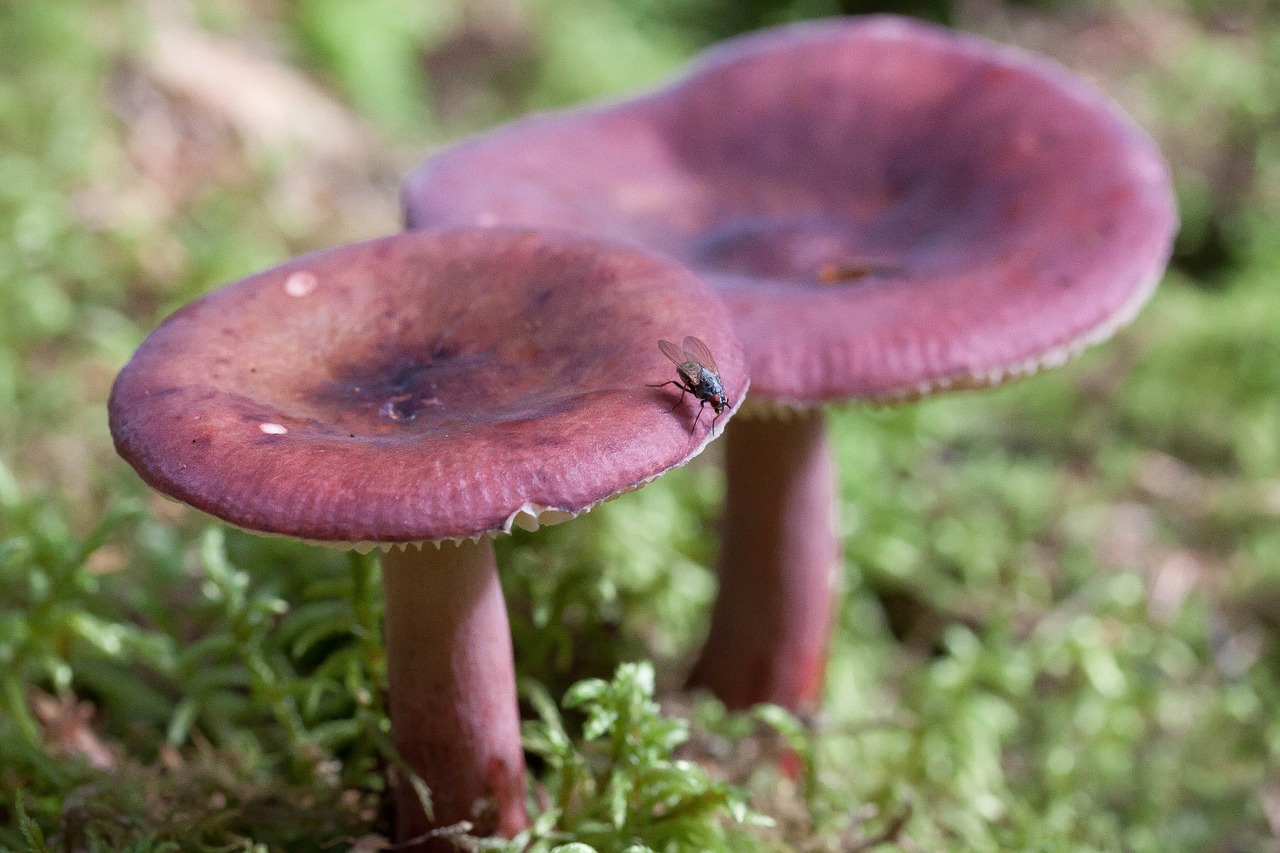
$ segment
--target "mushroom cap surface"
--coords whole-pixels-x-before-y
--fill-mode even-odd
[[[581,236],[505,228],[413,232],[311,254],[205,294],[173,314],[149,335],[115,381],[108,408],[117,451],[156,489],[242,528],[330,543],[392,543],[464,538],[562,520],[691,459],[710,438],[711,416],[703,415],[691,436],[696,399],[674,409],[674,389],[646,387],[676,377],[676,369],[657,348],[658,339],[696,335],[710,346],[732,405],[740,404],[746,387],[744,358],[722,304],[706,285],[682,267],[648,253]]]
[[[449,224],[548,224],[587,231],[653,248],[680,261],[717,288],[728,305],[748,356],[753,398],[795,407],[852,399],[888,400],[918,397],[948,387],[979,387],[1059,362],[1131,319],[1153,290],[1171,251],[1176,215],[1167,166],[1150,138],[1095,89],[1048,59],[893,15],[795,24],[740,37],[709,50],[681,79],[631,100],[524,119],[428,158],[405,183],[403,197],[409,227]]]

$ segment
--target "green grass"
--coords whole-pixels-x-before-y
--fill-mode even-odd
[[[500,542],[534,771],[547,792],[529,841],[542,850],[696,850],[1257,851],[1274,849],[1279,818],[1280,577],[1280,243],[1280,106],[1262,94],[1280,89],[1280,11],[1242,2],[1006,8],[1011,30],[1069,55],[1080,33],[1094,33],[1088,68],[1159,136],[1174,163],[1185,225],[1175,268],[1133,327],[1068,367],[1003,389],[886,410],[851,409],[832,416],[842,482],[847,574],[825,715],[813,731],[774,709],[732,718],[713,705],[672,698],[659,713],[641,660],[654,661],[659,698],[676,688],[707,616],[721,483],[711,458],[565,525]],[[175,88],[156,68],[151,47],[176,25],[143,3],[17,1],[0,10],[0,631],[0,850],[323,850],[387,832],[382,772],[391,757],[381,696],[380,589],[370,560],[226,530],[149,492],[112,452],[104,415],[111,379],[147,331],[176,306],[215,285],[313,248],[396,229],[398,177],[431,145],[519,112],[647,86],[738,18],[708,0],[690,17],[671,3],[531,1],[504,17],[467,16],[468,4],[385,0],[359,17],[337,3],[194,4],[187,23],[218,47],[263,55],[329,101],[356,147],[337,160],[328,141],[276,137]],[[826,5],[738,3],[742,22],[775,21]],[[490,50],[449,51],[464,25]],[[780,774],[778,756],[789,751],[802,769],[795,781]],[[1158,35],[1133,59],[1133,28]]]

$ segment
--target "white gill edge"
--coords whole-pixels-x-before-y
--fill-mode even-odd
[[[975,390],[997,386],[1011,380],[1027,377],[1043,369],[1060,367],[1078,356],[1087,349],[1111,338],[1117,331],[1132,323],[1163,277],[1163,266],[1159,272],[1148,276],[1129,299],[1115,313],[1087,332],[1041,354],[986,370],[956,374],[923,381],[918,384],[871,396],[845,400],[811,402],[797,399],[774,399],[752,398],[741,414],[746,418],[768,418],[788,420],[813,409],[828,405],[854,404],[891,405],[913,402],[946,390]]]

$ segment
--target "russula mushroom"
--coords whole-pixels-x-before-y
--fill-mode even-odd
[[[747,353],[753,402],[728,431],[726,525],[720,563],[721,588],[707,645],[691,679],[712,689],[733,708],[767,700],[802,709],[818,699],[840,559],[834,479],[822,406],[828,402],[910,400],[944,390],[994,385],[1060,363],[1130,320],[1152,291],[1167,260],[1177,221],[1167,167],[1151,140],[1093,88],[1047,59],[893,15],[789,25],[734,39],[705,53],[685,75],[660,90],[630,100],[519,121],[431,156],[407,181],[403,191],[407,226],[533,224],[575,228],[658,250],[682,262],[721,291]]]
[[[510,229],[463,229],[404,234],[309,255],[206,294],[169,317],[146,339],[115,381],[109,404],[111,430],[119,453],[156,489],[246,530],[354,548],[400,544],[383,555],[390,712],[397,749],[432,790],[434,824],[426,820],[409,785],[399,786],[397,833],[402,840],[463,819],[510,835],[525,826],[524,779],[509,633],[490,534],[563,521],[691,459],[712,437],[709,418],[689,430],[697,407],[688,403],[672,411],[673,393],[648,386],[676,372],[655,344],[660,338],[695,334],[711,347],[731,401],[740,404],[746,389],[744,358],[723,307],[702,281],[672,262],[581,236]],[[488,821],[474,812],[482,799],[491,805]]]

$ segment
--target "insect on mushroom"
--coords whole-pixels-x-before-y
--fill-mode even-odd
[[[711,423],[712,430],[719,417],[730,403],[726,394],[712,354],[704,342],[693,336],[686,336],[680,349],[668,340],[658,340],[658,347],[677,368],[679,379],[651,385],[648,387],[663,387],[674,384],[681,389],[681,398],[669,411],[673,411],[682,404],[686,393],[693,394],[700,402],[698,414],[690,430],[690,436],[696,430],[703,408],[710,403],[716,413]]]

